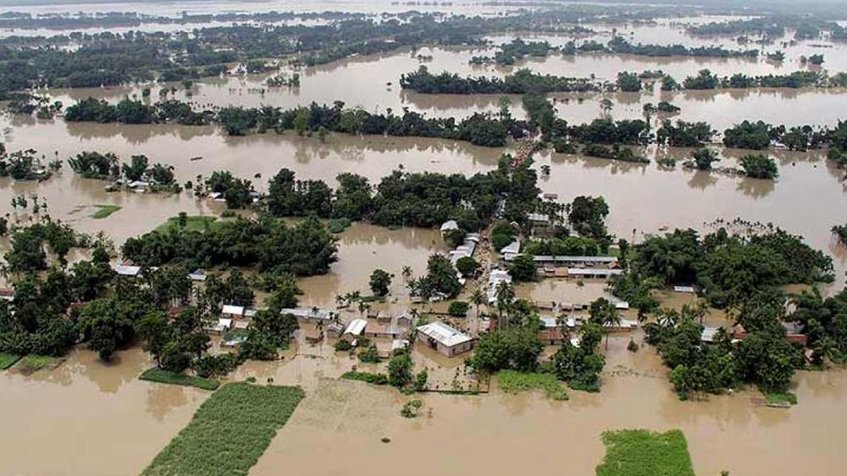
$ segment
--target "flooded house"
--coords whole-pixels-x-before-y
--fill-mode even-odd
[[[119,265],[113,265],[112,268],[115,273],[122,277],[136,278],[141,276],[142,271],[140,266],[117,264]]]
[[[453,357],[462,353],[469,351],[473,348],[473,339],[469,336],[441,321],[434,321],[417,328],[417,340],[436,350],[440,353],[448,357]]]

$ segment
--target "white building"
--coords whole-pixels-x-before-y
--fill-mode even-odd
[[[489,305],[497,302],[497,291],[501,282],[512,283],[512,278],[508,272],[504,270],[492,270],[489,277],[488,289],[487,292]]]
[[[473,339],[469,336],[440,321],[435,321],[418,327],[417,340],[436,350],[449,358],[471,350],[473,346]]]

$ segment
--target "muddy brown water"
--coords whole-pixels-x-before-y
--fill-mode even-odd
[[[498,113],[502,95],[468,95],[422,94],[400,89],[399,76],[425,65],[435,74],[445,71],[462,75],[501,77],[525,66],[536,72],[556,75],[582,77],[594,74],[597,78],[613,81],[619,71],[663,70],[680,80],[706,67],[722,76],[742,71],[751,74],[784,74],[800,68],[786,65],[779,67],[765,61],[709,58],[656,58],[622,55],[582,55],[575,57],[532,58],[514,67],[474,66],[467,63],[471,56],[491,53],[489,49],[423,48],[413,53],[407,50],[377,55],[361,56],[302,70],[300,88],[267,88],[263,83],[268,75],[204,79],[193,86],[189,98],[181,85],[167,85],[179,89],[173,97],[191,101],[203,107],[237,105],[252,107],[268,105],[284,108],[307,106],[313,102],[328,105],[339,99],[349,107],[360,107],[370,112],[386,112],[389,108],[400,115],[405,107],[434,117],[466,117],[476,112]],[[744,119],[757,120],[789,125],[832,125],[843,118],[842,112],[847,105],[847,93],[839,89],[782,89],[691,91],[669,93],[653,90],[642,93],[592,94],[553,94],[559,115],[574,124],[589,122],[601,114],[600,99],[609,98],[615,103],[612,113],[617,120],[641,118],[644,104],[670,101],[682,108],[682,112],[671,118],[692,121],[705,121],[721,131]],[[126,86],[110,88],[86,88],[50,91],[53,97],[67,105],[91,96],[116,101],[126,96],[141,97],[141,87]],[[509,95],[513,114],[519,117],[525,116],[519,95]],[[845,68],[827,65],[832,71],[847,71],[847,49],[828,54],[834,58],[845,58]],[[419,61],[417,54],[433,57],[430,61]],[[151,97],[158,98],[159,87],[153,87]]]
[[[231,377],[303,386],[309,395],[250,473],[255,474],[376,474],[590,474],[602,457],[601,431],[620,428],[683,429],[698,475],[715,475],[726,468],[734,475],[810,474],[839,475],[847,464],[844,401],[847,396],[847,374],[840,370],[798,373],[793,386],[801,404],[788,410],[762,407],[759,393],[750,391],[693,402],[679,402],[653,349],[644,348],[634,355],[625,350],[628,336],[611,338],[602,394],[571,393],[569,402],[551,402],[536,394],[504,395],[496,389],[482,397],[426,395],[423,418],[403,420],[398,413],[405,399],[391,390],[332,380],[359,364],[348,355],[334,353],[329,342],[316,346],[299,343],[279,362],[248,362]],[[0,373],[0,475],[138,474],[187,422],[208,392],[142,382],[136,378],[152,362],[138,349],[120,352],[118,365],[105,366],[86,350],[73,351],[59,368],[26,376],[13,371]],[[567,202],[577,195],[604,195],[610,204],[609,229],[620,237],[636,240],[669,226],[709,230],[707,223],[719,218],[769,222],[806,237],[809,243],[834,257],[839,279],[828,291],[840,289],[847,264],[847,252],[829,233],[830,226],[847,221],[844,175],[816,154],[777,153],[781,176],[774,182],[616,162],[549,153],[538,154],[536,166],[551,165],[552,175],[539,181],[541,188]],[[407,170],[470,174],[493,170],[502,151],[437,140],[330,135],[325,142],[289,134],[227,138],[211,127],[97,125],[2,118],[3,140],[11,150],[33,147],[52,159],[55,150],[62,159],[85,150],[113,151],[125,159],[142,152],[155,161],[173,165],[181,183],[223,168],[248,179],[260,172],[264,183],[282,167],[294,169],[300,178],[321,178],[333,185],[336,174],[355,171],[375,181],[401,165]],[[397,76],[421,64],[407,51],[352,59],[303,71],[303,86],[297,91],[250,92],[263,77],[204,81],[194,88],[194,99],[201,103],[288,106],[339,99],[372,111],[408,107],[435,115],[466,115],[476,111],[497,111],[499,96],[418,95],[399,91]],[[68,167],[47,182],[29,184],[0,179],[0,212],[10,212],[11,197],[34,192],[47,199],[50,215],[66,220],[82,232],[106,232],[118,243],[151,229],[182,210],[190,214],[219,214],[220,207],[189,196],[106,193],[102,182],[77,178]],[[339,260],[328,275],[301,280],[303,305],[332,306],[337,294],[358,290],[367,293],[368,274],[378,266],[396,275],[388,302],[377,307],[394,313],[406,309],[408,296],[401,273],[406,264],[419,276],[430,253],[445,250],[436,230],[392,230],[357,223],[339,236]],[[791,124],[831,124],[840,119],[847,97],[842,91],[762,91],[613,94],[615,118],[640,118],[643,103],[669,99],[684,108],[679,118],[708,121],[720,130],[746,117]],[[781,67],[762,61],[628,57],[589,55],[572,59],[555,57],[527,62],[535,70],[554,74],[611,78],[620,70],[662,69],[680,78],[705,67],[724,75],[741,70],[757,74],[794,71],[796,63]],[[589,300],[603,293],[603,282],[548,280],[518,287],[518,295],[541,301]],[[507,74],[511,68],[473,68],[466,62],[472,50],[424,49],[419,53],[434,56],[429,68],[469,74]],[[555,95],[560,115],[574,123],[599,117],[598,96]],[[447,359],[425,348],[414,352],[415,365],[432,369],[433,380],[444,382],[463,372],[462,358]],[[677,26],[625,27],[625,34],[644,43],[682,42]],[[94,94],[114,101],[139,89],[54,91],[65,102]],[[832,71],[847,70],[847,57],[840,46],[823,50]],[[104,220],[92,219],[95,204],[118,204],[124,208]],[[789,50],[790,59],[821,50],[803,42]],[[689,295],[666,295],[663,302],[676,308],[693,300]],[[722,166],[734,166],[743,151],[723,151]],[[651,147],[646,154],[684,159],[691,151],[658,152]],[[706,322],[719,326],[725,316],[712,312]],[[204,8],[228,3],[204,2],[181,8]]]
[[[495,388],[490,395],[473,397],[427,394],[422,417],[410,421],[399,416],[400,406],[409,399],[392,391],[355,383],[319,382],[250,473],[256,475],[278,474],[281,469],[304,475],[393,474],[427,475],[494,474],[589,475],[605,454],[599,435],[609,429],[646,428],[662,431],[678,427],[684,431],[697,475],[717,475],[724,469],[735,475],[754,476],[808,472],[824,475],[839,475],[847,457],[841,449],[845,419],[843,408],[847,377],[843,371],[798,373],[795,388],[801,404],[788,410],[761,406],[761,395],[751,390],[732,395],[714,396],[705,401],[681,402],[672,391],[655,351],[643,347],[636,355],[625,350],[628,337],[612,337],[601,394],[587,394],[571,390],[568,402],[552,402],[537,394],[504,395]],[[391,439],[388,445],[379,441],[383,436]]]
[[[13,369],[0,372],[0,461],[0,475],[50,476],[101,475],[130,475],[140,473],[177,432],[189,422],[194,412],[210,393],[197,389],[146,382],[137,379],[139,373],[154,365],[148,355],[139,349],[118,352],[114,363],[107,365],[98,360],[96,353],[85,350],[72,351],[57,369],[38,371],[26,377]]]
[[[610,206],[609,229],[619,237],[636,241],[665,227],[708,229],[705,225],[720,218],[772,223],[806,238],[811,245],[833,255],[841,283],[847,266],[847,253],[829,231],[832,226],[844,222],[847,208],[844,173],[817,154],[775,152],[782,173],[777,181],[748,179],[714,173],[659,169],[655,162],[647,165],[624,163],[546,152],[536,156],[536,166],[551,165],[551,175],[538,180],[542,191],[556,193],[564,203],[580,195],[604,195]],[[113,151],[126,160],[133,154],[146,154],[152,161],[174,165],[180,183],[224,168],[246,179],[261,173],[256,189],[265,190],[267,180],[285,166],[295,171],[299,177],[325,179],[332,187],[339,172],[354,172],[368,177],[373,182],[401,166],[407,171],[473,174],[494,169],[502,150],[432,139],[367,137],[330,135],[325,142],[291,133],[256,135],[235,138],[222,136],[212,127],[189,128],[174,126],[122,126],[33,121],[29,123],[13,122],[4,139],[11,150],[32,146],[51,159],[56,151],[63,159],[85,150]],[[220,212],[220,205],[198,200],[186,192],[176,195],[155,195],[105,192],[102,182],[77,178],[67,166],[58,175],[44,182],[15,182],[5,178],[0,184],[0,204],[7,212],[12,197],[35,192],[48,201],[50,215],[70,221],[76,228],[89,233],[104,231],[118,243],[151,229],[182,210],[194,215]],[[421,230],[392,231],[357,227],[342,242],[341,259],[331,275],[312,279],[316,292],[310,305],[332,300],[332,294],[362,288],[372,267],[384,266],[397,275],[406,263],[420,273],[428,253],[441,249],[436,234]],[[118,204],[125,208],[102,220],[91,219],[94,204]],[[642,151],[652,158],[668,156],[682,160],[690,155],[690,150],[657,151],[650,147]],[[720,166],[736,166],[744,151],[725,150]],[[189,161],[190,156],[203,156],[203,160]]]

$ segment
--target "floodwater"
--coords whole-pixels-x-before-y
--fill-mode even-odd
[[[140,473],[177,432],[187,424],[194,412],[210,393],[198,389],[145,382],[137,379],[139,374],[154,365],[149,356],[138,348],[118,352],[114,364],[101,363],[96,354],[86,350],[73,350],[56,370],[42,370],[26,376],[11,370],[0,372],[0,419],[3,423],[0,433],[0,474],[37,476],[114,475],[134,475]]]
[[[681,402],[674,394],[654,350],[644,347],[636,355],[624,350],[629,337],[611,337],[602,392],[594,395],[570,390],[570,401],[554,403],[537,394],[505,395],[495,389],[491,394],[476,397],[426,394],[422,417],[410,420],[398,416],[405,398],[394,391],[351,382],[321,381],[297,410],[250,473],[255,476],[278,474],[281,468],[300,475],[357,474],[398,475],[520,474],[529,471],[534,475],[591,474],[605,453],[600,438],[602,431],[629,428],[646,428],[661,431],[679,427],[685,433],[697,475],[716,475],[727,469],[732,475],[755,476],[808,473],[824,475],[839,475],[847,460],[842,448],[847,420],[842,410],[847,390],[847,374],[840,370],[798,373],[796,391],[800,404],[788,410],[761,406],[761,396],[752,390],[725,396],[712,396],[706,401]],[[319,458],[317,447],[332,452],[332,458]],[[380,442],[381,437],[391,438],[388,444]]]
[[[798,373],[794,385],[801,404],[788,410],[763,407],[756,391],[713,397],[701,402],[680,402],[672,390],[654,349],[643,347],[636,355],[625,350],[629,336],[611,337],[602,393],[594,395],[572,391],[568,402],[551,402],[536,394],[509,396],[496,390],[479,397],[427,394],[422,418],[403,420],[398,413],[406,398],[391,390],[333,379],[354,367],[373,371],[345,353],[334,353],[330,342],[312,346],[299,339],[281,362],[249,362],[230,377],[303,386],[308,395],[251,473],[255,475],[278,474],[281,469],[298,475],[395,474],[591,474],[603,455],[600,432],[617,428],[683,429],[698,475],[717,475],[722,469],[743,476],[802,473],[837,475],[847,463],[843,442],[847,437],[847,374],[842,370]],[[208,393],[194,389],[160,385],[136,380],[152,362],[141,350],[119,352],[119,363],[106,366],[87,350],[73,351],[59,368],[26,376],[10,371],[0,373],[0,474],[55,475],[138,474],[185,424]],[[604,195],[610,207],[609,228],[616,236],[638,242],[647,234],[677,227],[708,231],[716,218],[772,223],[800,236],[835,259],[838,281],[826,291],[841,289],[847,267],[847,249],[834,240],[829,228],[847,221],[845,173],[825,161],[820,153],[773,153],[781,168],[776,182],[709,173],[543,152],[536,157],[536,167],[550,164],[552,173],[538,185],[565,203],[580,195]],[[433,139],[331,136],[324,141],[284,133],[225,138],[213,127],[98,125],[1,117],[0,126],[8,150],[34,148],[49,158],[66,158],[86,150],[113,151],[125,160],[137,153],[174,167],[180,183],[224,169],[254,181],[259,192],[282,166],[294,170],[300,179],[325,179],[332,187],[339,172],[355,172],[375,182],[395,169],[468,174],[491,171],[504,151]],[[203,80],[193,87],[191,99],[201,104],[288,107],[339,100],[374,112],[407,107],[434,116],[464,117],[474,112],[499,110],[499,96],[422,95],[399,90],[399,75],[425,64],[434,72],[502,76],[524,65],[543,73],[613,79],[618,72],[662,69],[680,79],[706,67],[721,75],[784,73],[798,69],[797,57],[824,51],[829,71],[847,70],[845,46],[823,48],[804,41],[785,48],[789,59],[783,66],[757,60],[587,55],[533,59],[513,68],[471,67],[467,58],[489,50],[430,48],[354,58],[301,71],[301,88],[259,91],[265,76]],[[643,103],[671,100],[683,109],[679,119],[710,122],[718,131],[746,118],[786,124],[834,124],[847,106],[847,94],[839,90],[749,90],[737,91],[588,95],[555,94],[559,114],[573,124],[600,117],[599,98],[614,99],[614,118],[640,118]],[[36,193],[47,201],[50,214],[87,233],[105,232],[118,243],[152,229],[176,213],[215,214],[222,210],[185,192],[174,195],[106,193],[103,182],[77,178],[68,167],[41,184],[0,179],[0,213],[13,213],[8,204],[16,195]],[[409,296],[401,270],[408,265],[416,277],[424,272],[428,255],[446,249],[436,230],[383,228],[357,223],[339,235],[339,260],[327,275],[301,279],[304,306],[334,307],[335,296],[356,290],[368,295],[368,277],[375,267],[395,274],[389,298],[374,307],[393,313],[406,309]],[[163,15],[225,11],[293,10],[404,11],[411,6],[368,2],[217,2],[43,6],[19,9],[41,13],[134,10]],[[584,302],[605,293],[603,281],[548,280],[518,286],[518,295],[538,301]],[[691,39],[668,21],[653,25],[617,27],[619,33],[644,43],[720,44],[728,48],[741,47],[729,39]],[[427,367],[440,388],[468,379],[462,358],[447,359],[428,349],[415,349],[414,364]],[[126,95],[140,95],[139,87],[51,91],[66,104],[91,95],[115,101]],[[416,9],[475,12],[480,6],[458,1],[453,6],[414,5]],[[117,204],[123,209],[100,221],[91,218],[96,204]],[[649,157],[687,158],[691,150],[641,150]],[[735,167],[743,151],[723,150],[720,166]],[[694,299],[689,295],[668,295],[662,301],[675,308]],[[601,25],[595,38],[608,41],[611,27]],[[707,323],[723,324],[723,314],[711,313]],[[516,116],[521,114],[519,97],[511,97]]]
[[[646,233],[655,233],[665,226],[709,230],[708,224],[720,218],[776,224],[790,232],[804,236],[810,244],[834,256],[840,283],[847,267],[847,253],[828,231],[833,225],[844,222],[847,203],[843,170],[837,169],[818,153],[772,153],[780,165],[780,178],[774,182],[681,169],[663,170],[654,163],[643,165],[546,152],[536,155],[536,166],[551,165],[551,175],[538,180],[543,191],[557,193],[563,203],[581,195],[603,195],[610,205],[609,229],[619,237],[637,241]],[[209,127],[97,125],[34,121],[28,124],[15,123],[5,136],[9,150],[31,147],[49,156],[69,157],[85,150],[112,151],[127,161],[132,154],[146,154],[151,161],[173,165],[180,183],[224,168],[241,177],[252,179],[259,173],[256,188],[263,192],[267,180],[284,167],[294,170],[300,178],[326,180],[332,187],[339,172],[355,172],[374,182],[401,166],[409,172],[484,173],[495,168],[502,150],[434,139],[366,137],[331,135],[324,142],[292,133],[226,137]],[[213,213],[213,209],[187,192],[175,196],[105,193],[102,182],[77,178],[67,166],[56,176],[42,183],[0,181],[0,203],[8,204],[16,194],[35,192],[46,199],[52,216],[69,220],[83,232],[104,231],[119,242],[153,228],[180,211],[196,214]],[[334,294],[363,289],[370,271],[379,264],[399,277],[403,265],[411,265],[417,275],[423,269],[425,257],[440,246],[434,234],[419,230],[390,231],[357,227],[347,239],[342,236],[341,260],[330,275],[313,279],[316,293],[311,304],[334,299]],[[90,204],[119,204],[125,208],[102,220],[92,220]],[[683,161],[691,150],[656,151],[654,147],[643,151],[650,157],[670,156]],[[736,166],[744,151],[725,150],[720,167]],[[395,280],[395,292],[404,292],[399,278]],[[204,159],[190,162],[189,157],[200,155]],[[360,263],[364,270],[348,263]]]
[[[399,115],[406,108],[434,117],[466,117],[478,112],[497,113],[500,109],[502,95],[469,95],[423,94],[401,89],[399,85],[400,75],[417,70],[423,64],[435,75],[444,71],[466,76],[502,77],[526,66],[536,72],[561,76],[584,77],[594,74],[600,80],[614,81],[619,71],[663,70],[680,81],[706,67],[723,77],[741,71],[751,74],[783,74],[795,71],[800,67],[778,66],[764,61],[739,59],[695,58],[651,58],[643,56],[587,54],[574,57],[552,56],[545,58],[530,58],[520,65],[509,67],[469,65],[468,61],[472,56],[491,53],[490,49],[422,48],[413,52],[407,49],[395,52],[357,57],[299,70],[302,84],[297,88],[267,88],[264,83],[269,75],[204,79],[195,83],[188,94],[179,83],[163,86],[179,90],[170,97],[192,102],[201,107],[238,105],[248,107],[268,105],[285,109],[317,103],[330,104],[339,99],[349,107],[359,107],[370,112],[384,113],[390,109]],[[602,115],[600,100],[607,97],[615,103],[611,114],[617,119],[642,118],[644,104],[671,101],[683,110],[671,119],[705,121],[721,131],[744,119],[791,125],[832,125],[843,118],[842,112],[847,106],[847,93],[840,89],[732,89],[713,91],[660,92],[657,88],[641,93],[559,93],[550,95],[557,100],[559,115],[573,124],[588,122]],[[96,97],[115,102],[127,96],[141,98],[141,85],[106,88],[57,89],[48,92],[52,98],[68,106],[88,97]],[[514,116],[525,117],[520,95],[508,95]],[[161,86],[153,86],[151,97],[158,98]],[[295,71],[284,65],[281,72],[289,76]],[[836,57],[847,59],[847,48]],[[791,115],[784,114],[785,109],[793,111]],[[827,65],[834,72],[847,69],[836,69]]]

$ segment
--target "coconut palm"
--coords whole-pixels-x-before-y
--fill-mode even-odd
[[[475,288],[470,297],[470,301],[475,305],[476,309],[476,315],[478,319],[480,315],[479,308],[481,304],[485,303],[485,295],[480,288]]]
[[[502,318],[505,311],[506,321],[508,321],[508,317],[515,297],[515,293],[512,284],[506,281],[502,281],[497,286],[496,295],[498,314],[498,319]]]
[[[401,273],[404,279],[408,282],[412,275],[412,269],[410,266],[407,265],[403,266],[402,271]]]

